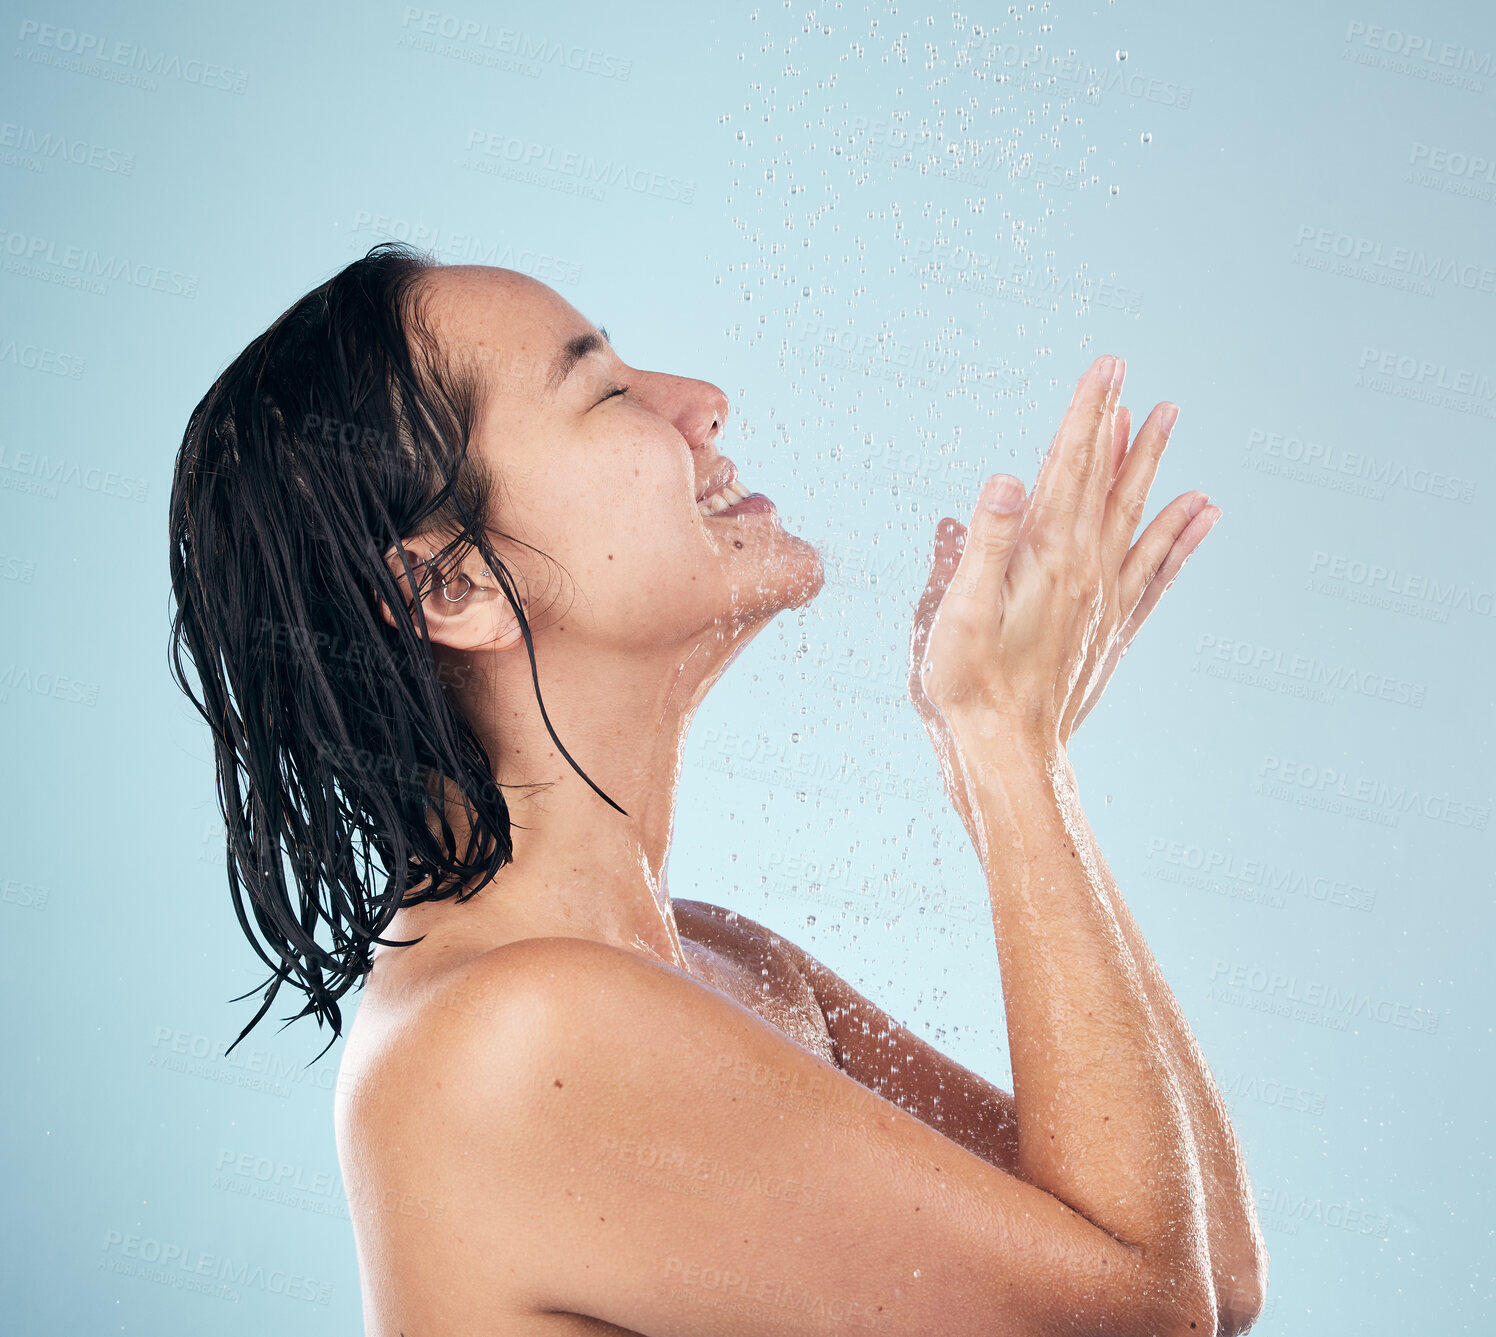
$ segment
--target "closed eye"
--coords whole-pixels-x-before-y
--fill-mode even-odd
[[[598,402],[598,405],[613,397],[627,393],[628,386],[615,386],[608,391]]]

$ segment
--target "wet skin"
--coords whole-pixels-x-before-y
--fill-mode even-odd
[[[536,657],[549,716],[574,758],[628,815],[610,809],[560,757],[539,716],[516,618],[476,553],[462,559],[459,598],[425,603],[437,656],[470,671],[450,678],[508,785],[547,782],[548,788],[513,790],[515,860],[470,901],[405,907],[386,934],[418,945],[379,949],[344,1051],[337,1107],[339,1153],[354,1221],[369,1334],[783,1332],[784,1304],[816,1294],[791,1327],[807,1334],[864,1326],[899,1332],[1060,1332],[1058,1313],[1087,1311],[1117,1333],[1161,1331],[1154,1279],[1121,1244],[1023,1176],[1015,1098],[921,1041],[802,949],[725,908],[670,898],[666,866],[684,738],[704,694],[758,630],[821,589],[821,557],[768,510],[702,515],[696,498],[722,475],[727,398],[710,383],[636,370],[599,338],[553,390],[546,385],[559,353],[596,328],[547,287],[512,272],[458,266],[440,271],[428,294],[443,342],[482,368],[489,392],[474,446],[506,482],[501,528],[554,558],[566,576],[516,542],[499,542],[533,614]],[[1150,526],[1154,555],[1134,572],[1129,638],[1219,513],[1183,495]],[[967,531],[944,522],[912,638],[918,660]],[[911,676],[911,694],[947,767],[956,744]],[[1130,419],[1112,409],[1104,451],[1114,477],[1127,453]],[[1114,911],[1132,956],[1153,966],[1130,915]],[[1088,670],[1097,694],[1121,653],[1112,648]],[[983,820],[955,785],[951,797],[971,830]],[[410,535],[406,547],[421,556],[443,536]],[[1095,696],[1065,719],[1067,737]]]

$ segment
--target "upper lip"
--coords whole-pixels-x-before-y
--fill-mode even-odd
[[[714,493],[722,490],[737,480],[737,471],[732,461],[723,459],[709,476],[701,491],[697,494],[696,501],[700,503]]]

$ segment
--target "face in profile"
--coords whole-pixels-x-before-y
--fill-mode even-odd
[[[708,382],[632,367],[618,355],[605,334],[548,286],[515,271],[477,266],[444,266],[427,276],[426,307],[435,333],[451,361],[470,370],[483,388],[481,415],[470,447],[495,478],[495,549],[519,577],[528,602],[545,609],[559,593],[557,625],[570,648],[593,654],[688,650],[710,639],[731,647],[786,608],[806,603],[824,583],[821,559],[814,546],[785,530],[771,500],[759,494],[752,464],[739,469],[719,448],[730,407],[723,391]]]

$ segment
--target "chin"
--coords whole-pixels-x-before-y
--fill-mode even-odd
[[[781,532],[780,541],[755,583],[756,597],[753,602],[755,620],[767,621],[782,611],[805,606],[820,592],[825,583],[825,572],[821,553],[814,545],[795,535]]]
[[[806,540],[796,538],[796,542],[804,547],[806,555],[802,577],[796,585],[794,594],[787,607],[800,607],[809,603],[821,590],[825,583],[824,563],[820,551]]]

